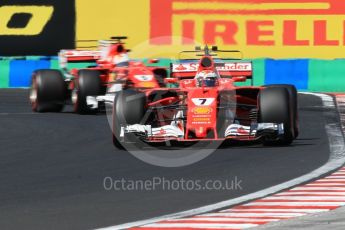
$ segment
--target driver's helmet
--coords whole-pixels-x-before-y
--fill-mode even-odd
[[[208,87],[214,87],[217,85],[218,81],[218,76],[216,72],[209,70],[203,70],[205,71],[200,71],[196,76],[196,85],[199,87],[203,86]]]
[[[124,53],[120,54],[114,55],[113,60],[113,64],[114,64],[118,67],[127,67],[129,64],[129,58],[128,54]]]

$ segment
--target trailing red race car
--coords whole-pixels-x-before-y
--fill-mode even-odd
[[[59,59],[61,70],[50,70],[52,69],[37,70],[33,73],[30,94],[30,100],[33,111],[40,112],[58,112],[62,110],[65,104],[73,103],[75,113],[85,114],[97,111],[108,101],[113,103],[114,98],[109,90],[114,91],[130,88],[144,89],[149,88],[158,88],[164,84],[163,78],[167,77],[167,72],[166,68],[154,67],[145,66],[143,62],[129,60],[128,53],[129,50],[125,49],[123,41],[127,37],[112,37],[112,40],[99,41],[99,47],[97,51],[85,50],[62,50],[59,54]],[[80,62],[93,63],[93,65],[83,69],[67,69],[68,63],[78,63]],[[153,62],[158,62],[158,60],[150,60]]]
[[[119,92],[114,101],[113,114],[113,141],[115,146],[119,148],[126,147],[126,143],[139,140],[145,143],[165,143],[169,141],[180,142],[221,141],[229,139],[246,141],[262,139],[265,144],[273,144],[290,145],[298,135],[299,130],[298,125],[297,96],[296,88],[291,85],[270,85],[259,87],[250,86],[236,87],[235,83],[252,79],[252,63],[232,60],[230,63],[215,57],[218,52],[235,52],[233,51],[222,51],[213,46],[211,51],[207,45],[203,50],[198,48],[194,51],[184,51],[193,52],[202,57],[197,60],[185,60],[171,66],[172,77],[165,79],[168,83],[179,82],[179,87],[167,89],[153,89],[140,92],[135,90],[126,90]]]

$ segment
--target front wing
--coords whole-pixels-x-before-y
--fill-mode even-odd
[[[223,140],[229,139],[238,140],[255,140],[263,137],[268,136],[273,139],[279,137],[284,134],[284,124],[268,123],[257,123],[250,126],[245,126],[237,124],[232,124],[227,127],[224,134],[224,138],[202,139],[195,139],[185,138],[184,130],[179,127],[175,125],[168,125],[154,128],[149,125],[142,125],[138,124],[132,125],[122,126],[121,129],[120,137],[123,141],[126,140],[126,135],[131,133],[139,137],[143,140],[147,142],[163,142],[172,140],[179,141],[200,141]]]

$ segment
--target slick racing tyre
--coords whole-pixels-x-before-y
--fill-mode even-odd
[[[80,70],[77,78],[75,81],[75,86],[71,96],[72,101],[74,109],[74,112],[80,114],[88,114],[95,113],[96,111],[87,106],[87,96],[97,96],[102,94],[102,83],[100,77],[100,72],[96,70]]]
[[[57,70],[36,70],[33,74],[31,86],[30,91],[30,101],[33,112],[59,112],[63,109],[65,102],[67,94],[67,86],[64,80],[64,78],[61,72]]]
[[[144,93],[140,93],[133,90],[124,90],[117,93],[116,94],[114,101],[112,120],[113,124],[113,145],[119,149],[124,149],[124,148],[120,140],[121,140],[120,134],[121,130],[121,126],[137,124],[140,124],[146,112],[145,106],[146,102],[146,97]]]
[[[259,98],[259,122],[264,123],[284,123],[284,134],[277,139],[272,139],[269,137],[265,137],[264,142],[265,145],[272,145],[276,144],[281,145],[287,145],[291,144],[294,139],[293,111],[293,107],[291,102],[288,90],[284,87],[269,87],[260,91]]]
[[[299,135],[299,124],[298,105],[298,99],[297,90],[295,86],[294,85],[284,84],[275,84],[271,85],[267,85],[266,87],[282,87],[287,89],[289,93],[290,101],[292,104],[293,113],[294,131],[294,138],[296,139]]]

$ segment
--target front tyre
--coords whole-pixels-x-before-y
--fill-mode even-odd
[[[284,134],[277,139],[272,139],[269,137],[265,137],[264,142],[265,145],[271,145],[275,144],[282,145],[289,145],[293,142],[294,138],[293,108],[291,103],[289,93],[287,89],[283,87],[269,87],[260,91],[259,98],[259,123],[278,123],[276,124],[284,123]]]
[[[114,100],[113,112],[112,116],[113,128],[113,145],[119,149],[125,149],[121,142],[121,138],[120,136],[121,130],[121,126],[137,124],[140,124],[146,112],[145,103],[146,105],[146,97],[144,93],[137,92],[133,90],[124,90],[117,93]]]
[[[75,86],[71,96],[72,101],[74,109],[74,112],[80,114],[88,114],[95,113],[96,111],[90,108],[87,104],[87,96],[97,96],[102,94],[102,83],[100,77],[101,74],[100,71],[94,70],[80,70],[77,78],[75,81]]]
[[[286,84],[274,84],[265,86],[270,88],[273,87],[277,87],[286,88],[288,91],[292,108],[293,112],[292,111],[293,115],[294,133],[294,138],[296,139],[299,135],[299,123],[298,104],[298,96],[296,87],[294,85]]]

